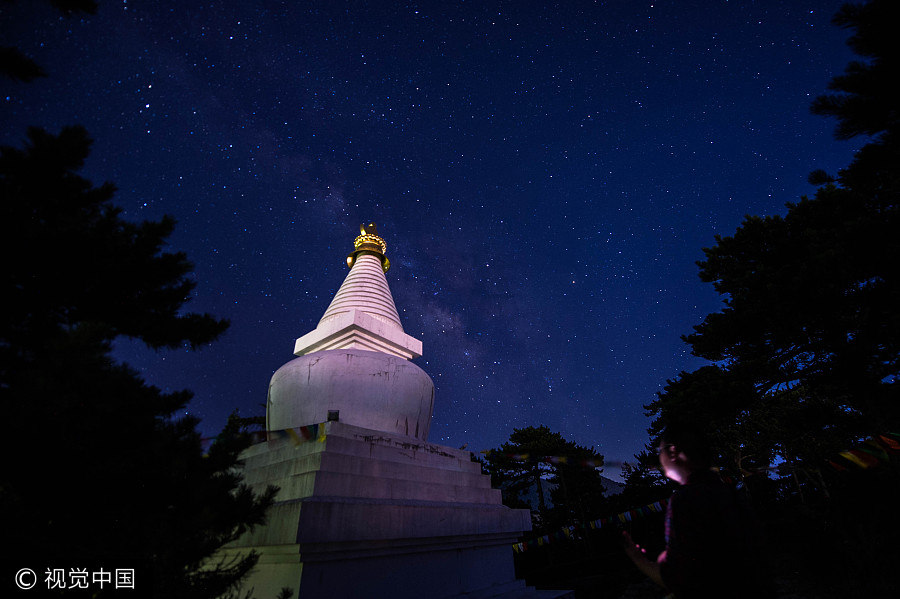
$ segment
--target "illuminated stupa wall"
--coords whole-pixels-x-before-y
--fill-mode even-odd
[[[362,226],[347,261],[350,271],[315,329],[295,341],[294,354],[298,357],[281,367],[271,378],[267,403],[267,429],[280,430],[313,424],[336,418],[345,423],[383,432],[403,434],[423,441],[427,440],[433,410],[434,386],[430,377],[420,368],[408,360],[422,355],[422,342],[404,333],[385,275],[390,266],[384,241],[376,235],[375,225]]]
[[[399,599],[552,598],[567,594],[545,591],[538,594],[514,576],[512,545],[530,527],[530,511],[507,508],[469,452],[426,442],[435,395],[431,379],[409,359],[422,355],[422,343],[404,333],[384,274],[390,266],[383,241],[372,224],[363,228],[348,259],[350,271],[315,330],[296,340],[295,358],[276,371],[270,383],[267,412],[268,441],[250,447],[242,455],[244,481],[259,493],[272,484],[280,489],[264,523],[219,552],[213,561],[232,559],[251,550],[260,555],[258,563],[245,580],[242,594],[251,589],[256,597],[275,597],[286,587],[299,599]]]

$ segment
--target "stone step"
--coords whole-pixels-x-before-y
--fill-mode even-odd
[[[475,474],[481,474],[480,464],[471,460],[471,453],[431,444],[411,443],[408,439],[386,436],[375,433],[369,435],[361,434],[350,437],[336,434],[326,435],[324,442],[309,440],[296,445],[285,439],[257,444],[242,453],[241,457],[247,469],[257,469],[270,465],[287,462],[294,463],[305,457],[319,455],[327,449],[329,453],[368,458],[401,464],[412,464]]]
[[[490,477],[467,469],[462,471],[449,468],[436,468],[429,462],[424,463],[405,461],[394,461],[360,457],[333,451],[331,445],[317,453],[302,455],[269,463],[265,460],[253,459],[245,461],[244,477],[247,484],[263,487],[267,484],[283,486],[293,477],[311,472],[324,471],[348,474],[354,476],[366,476],[397,480],[404,480],[485,489],[490,489]]]
[[[364,476],[369,476],[425,482],[438,482],[446,484],[467,486],[477,488],[491,488],[490,476],[482,474],[480,470],[474,471],[467,468],[463,470],[457,470],[449,468],[438,468],[428,463],[422,464],[415,462],[401,462],[368,458],[361,458],[328,450],[322,454],[320,469],[329,471]]]
[[[246,460],[243,471],[244,482],[252,486],[272,484],[279,485],[283,481],[292,477],[318,471],[320,467],[324,452],[307,455],[300,455],[292,459],[285,459],[277,462],[267,463],[262,460]]]
[[[273,481],[271,483],[280,487],[279,500],[310,497],[310,495],[361,498],[418,500],[427,501],[447,501],[451,502],[496,505],[501,503],[501,495],[499,490],[489,488],[455,485],[441,481],[401,479],[326,471],[322,470]]]
[[[480,471],[480,465],[471,460],[471,452],[421,441],[410,437],[360,428],[337,422],[325,423],[324,443],[316,439],[302,440],[297,446],[289,439],[284,437],[272,439],[252,446],[242,453],[241,458],[246,461],[264,460],[275,461],[318,452],[322,450],[322,445],[330,441],[332,445],[341,445],[343,451],[357,455],[364,455],[370,451],[385,451],[396,459],[401,459],[416,455],[426,455],[437,459],[438,464],[456,460],[468,464],[467,468]],[[354,447],[353,442],[362,443]]]
[[[517,537],[531,528],[529,510],[513,510],[501,505],[495,505],[414,500],[331,497],[316,497],[277,503],[267,512],[267,523],[245,534],[229,547],[270,546],[301,543],[308,557],[326,551],[347,551],[347,547],[355,545],[369,553],[373,552],[372,542],[396,543],[397,541],[428,538],[438,544],[448,543],[463,535],[471,536],[468,547],[477,543],[476,538],[493,539],[490,543],[508,545],[510,553]]]
[[[301,545],[301,554],[305,543],[329,543],[352,541],[452,537],[462,535],[508,535],[510,548],[522,531],[530,530],[530,513],[526,510],[513,510],[501,505],[472,504],[432,501],[330,497],[315,496],[302,501],[297,540]]]
[[[329,447],[329,451],[362,457],[369,457],[389,461],[405,463],[413,462],[439,468],[444,468],[461,471],[481,472],[480,464],[472,461],[470,452],[464,452],[439,445],[415,443],[407,439],[378,434],[359,434],[352,437],[334,435],[326,438],[326,443]]]

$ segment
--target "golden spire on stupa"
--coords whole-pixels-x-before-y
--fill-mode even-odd
[[[361,223],[360,228],[361,234],[354,239],[354,251],[349,254],[347,258],[347,263],[348,267],[352,268],[358,256],[362,254],[368,254],[376,256],[381,262],[384,273],[388,271],[390,267],[390,262],[385,255],[386,249],[386,245],[384,241],[377,233],[377,227],[373,222],[366,225]]]
[[[336,349],[357,349],[391,354],[408,360],[421,356],[422,343],[404,332],[385,274],[391,265],[385,255],[386,244],[378,234],[376,226],[372,223],[360,226],[360,235],[354,240],[354,249],[346,259],[350,270],[315,329],[296,340],[294,354],[299,356],[314,352]]]

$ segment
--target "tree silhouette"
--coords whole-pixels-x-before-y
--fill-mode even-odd
[[[37,78],[46,76],[46,73],[39,64],[16,48],[9,46],[1,46],[0,51],[0,73],[15,81],[30,82]],[[47,0],[47,2],[65,16],[70,17],[78,13],[95,14],[98,6],[96,0]],[[7,3],[11,3],[15,0],[6,0]]]
[[[874,1],[861,6],[844,6],[834,22],[856,30],[849,44],[868,60],[854,62],[829,87],[840,94],[823,95],[814,102],[813,111],[838,117],[837,138],[865,135],[873,137],[836,178],[817,171],[809,179],[820,185],[814,196],[789,205],[785,216],[747,217],[732,237],[717,237],[715,246],[704,249],[705,259],[699,263],[701,280],[711,283],[723,297],[725,308],[706,317],[686,339],[695,354],[717,364],[672,382],[649,408],[663,426],[664,419],[705,419],[728,439],[731,449],[768,459],[773,452],[816,471],[826,457],[873,433],[900,425],[900,400],[897,383],[900,366],[900,252],[898,200],[900,189],[900,149],[897,132],[900,119],[894,83],[900,62],[891,30],[900,9],[897,2]]]
[[[121,219],[121,210],[110,203],[115,190],[109,183],[96,187],[77,174],[88,154],[90,142],[84,129],[72,126],[56,136],[31,128],[24,149],[0,147],[0,244],[5,260],[0,291],[7,304],[0,315],[0,401],[6,426],[1,436],[6,463],[0,474],[0,510],[4,518],[4,538],[23,555],[45,562],[106,566],[131,562],[146,582],[151,572],[154,595],[162,597],[216,597],[230,588],[256,561],[252,554],[231,564],[206,564],[215,550],[262,520],[275,490],[256,497],[235,472],[239,452],[251,443],[249,437],[233,418],[204,456],[196,417],[179,415],[192,395],[187,391],[165,393],[145,383],[136,371],[111,359],[112,340],[122,336],[140,340],[152,348],[198,347],[217,338],[228,324],[209,315],[181,312],[195,285],[190,276],[192,267],[183,253],[162,250],[175,222],[168,217],[156,222],[132,223]]]
[[[655,448],[648,446],[645,450],[634,456],[634,463],[627,462],[623,464],[621,474],[624,484],[622,492],[614,498],[614,511],[622,511],[632,509],[636,506],[640,506],[660,500],[671,494],[672,486],[659,470],[659,463]]]
[[[868,61],[852,61],[846,68],[844,74],[834,78],[827,87],[836,93],[818,96],[812,105],[812,111],[817,114],[836,117],[839,122],[835,132],[836,139],[849,139],[858,135],[868,135],[878,142],[880,137],[895,134],[900,120],[895,82],[900,68],[900,55],[895,38],[896,19],[900,16],[900,8],[893,0],[874,0],[864,4],[844,4],[833,19],[833,24],[855,30],[847,42],[854,52]]]
[[[892,33],[900,16],[900,2],[875,0],[859,5],[844,5],[833,21],[854,31],[848,43],[862,59],[851,63],[829,86],[831,92],[814,100],[813,113],[837,117],[836,138],[870,137],[848,166],[834,175],[816,170],[808,180],[818,188],[813,196],[788,205],[785,216],[748,216],[732,236],[718,238],[699,264],[701,278],[723,295],[724,309],[707,316],[686,339],[694,354],[715,363],[692,373],[681,373],[647,408],[655,418],[651,433],[671,422],[684,421],[707,424],[723,466],[743,470],[768,463],[776,455],[784,459],[788,475],[777,481],[752,476],[751,495],[756,505],[764,504],[784,562],[806,560],[809,585],[843,597],[894,596],[897,588],[892,568],[899,557],[892,533],[900,526],[894,501],[900,487],[896,462],[883,453],[883,467],[867,471],[834,471],[826,462],[871,435],[900,428],[900,235],[900,111],[895,82],[900,74],[900,49]]]
[[[483,467],[492,477],[492,485],[502,491],[504,504],[513,507],[530,507],[525,497],[533,491],[537,496],[538,506],[533,518],[536,528],[547,528],[598,517],[603,509],[603,487],[600,475],[603,457],[591,448],[582,447],[544,426],[515,429],[506,443],[486,454]]]

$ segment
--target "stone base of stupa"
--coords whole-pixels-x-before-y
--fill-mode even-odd
[[[535,591],[514,578],[512,543],[530,527],[529,510],[514,510],[501,505],[500,492],[491,488],[489,477],[482,474],[468,452],[330,421],[324,425],[325,435],[297,443],[300,438],[263,442],[243,453],[245,481],[259,491],[272,484],[281,488],[275,505],[268,514],[267,523],[227,547],[218,557],[225,558],[255,550],[261,557],[242,587],[243,593],[251,589],[256,599],[275,599],[283,587],[293,590],[295,599],[403,599],[563,597],[567,591]]]

